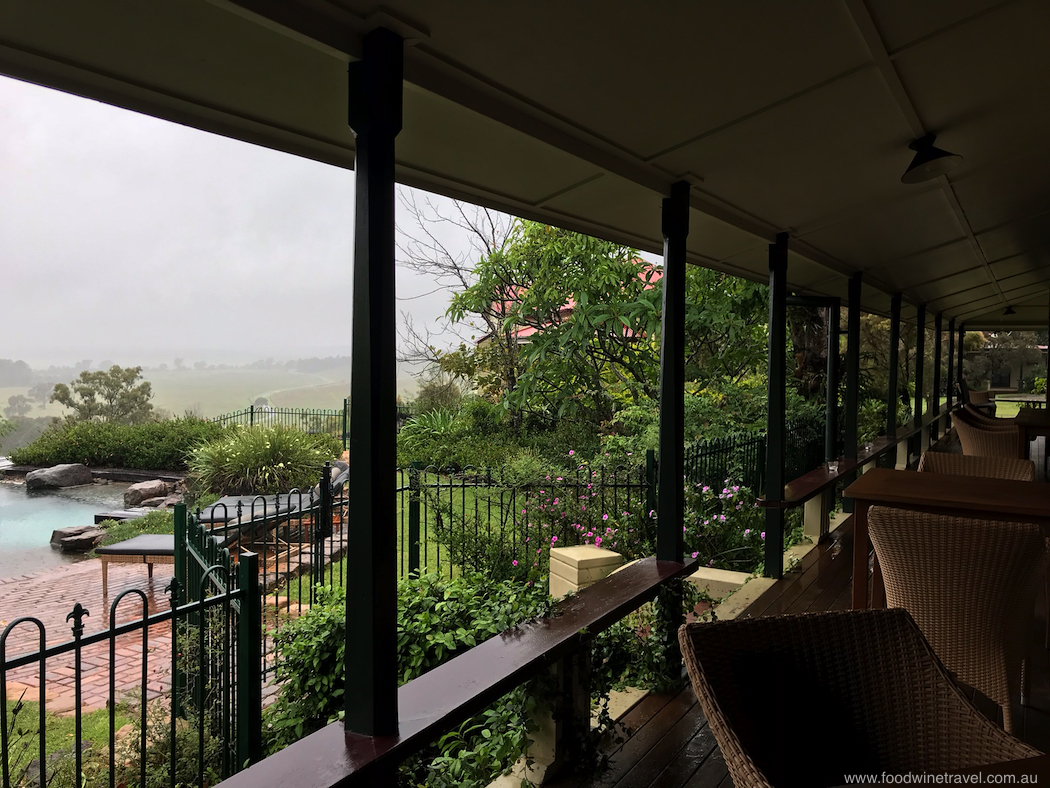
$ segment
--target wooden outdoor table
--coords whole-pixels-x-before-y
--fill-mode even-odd
[[[1004,480],[875,468],[865,473],[843,491],[843,496],[854,499],[854,540],[852,605],[855,609],[869,607],[867,580],[868,557],[871,547],[868,531],[867,513],[870,506],[877,505],[941,514],[1008,521],[1038,523],[1050,534],[1050,483]],[[872,585],[872,601],[879,607],[882,603],[881,575],[876,559]]]
[[[1019,449],[1018,456],[1022,459],[1028,459],[1029,442],[1037,436],[1046,436],[1050,440],[1050,411],[1031,408],[1022,408],[1013,421],[1018,428]]]

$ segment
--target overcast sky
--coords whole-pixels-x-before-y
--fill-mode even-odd
[[[109,358],[121,365],[171,363],[173,358],[238,363],[271,356],[280,359],[349,354],[354,173],[0,76],[0,358],[24,359],[35,367]],[[398,279],[400,303],[419,326],[433,325],[447,305],[447,293],[433,293],[434,282],[402,270]],[[465,242],[449,235],[447,243],[465,248]]]

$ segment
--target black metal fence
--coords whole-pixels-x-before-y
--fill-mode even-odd
[[[266,427],[281,426],[290,427],[314,434],[328,434],[341,440],[344,450],[348,445],[349,411],[349,399],[344,399],[342,409],[290,408],[275,407],[268,405],[252,406],[215,417],[210,420],[224,426],[238,424],[246,426],[257,426]],[[397,424],[399,429],[416,414],[411,407],[398,404],[397,409]]]
[[[73,638],[49,647],[47,627],[40,618],[28,616],[10,622],[0,635],[0,775],[3,787],[30,785],[77,788],[81,786],[210,785],[261,758],[261,679],[258,652],[261,635],[256,556],[246,553],[234,564],[226,559],[191,571],[176,564],[176,576],[168,588],[167,609],[158,609],[164,601],[141,589],[128,589],[115,597],[106,611],[94,611],[109,625],[85,635],[90,611],[77,601],[66,618]],[[45,711],[56,675],[72,677],[73,733],[57,747],[48,729],[60,722]],[[85,706],[103,697],[108,714],[106,741],[84,739]],[[118,715],[132,717],[132,734],[118,737]],[[192,601],[180,603],[186,578],[196,579]]]
[[[714,487],[722,485],[728,479],[761,495],[765,487],[766,431],[736,433],[719,438],[696,442],[685,449],[685,477],[695,483],[705,484]],[[796,419],[788,422],[785,464],[786,479],[795,479],[823,464],[825,450],[823,421],[818,419]]]

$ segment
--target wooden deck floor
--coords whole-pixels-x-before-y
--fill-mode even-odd
[[[609,770],[592,781],[564,778],[553,783],[558,788],[632,788],[636,786],[656,786],[660,788],[732,788],[724,762],[690,687],[669,695],[649,695],[627,714],[622,721],[627,738],[609,749]],[[756,616],[849,609],[851,594],[852,518],[807,555],[797,569],[779,581],[741,615]],[[1030,706],[1014,706],[1017,735],[1041,751],[1050,752],[1050,655],[1044,645],[1048,604],[1041,588],[1029,646],[1032,674]],[[1000,707],[972,690],[969,694],[981,711],[1002,724]],[[1041,473],[1043,448],[1040,441],[1031,453]]]

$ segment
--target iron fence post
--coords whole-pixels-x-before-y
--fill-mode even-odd
[[[250,426],[254,426],[254,413],[255,409],[254,405],[251,405],[249,410],[250,422]]]
[[[408,530],[409,574],[418,573],[420,569],[420,470],[423,464],[419,461],[414,461],[409,470],[409,517]]]
[[[174,576],[182,586],[186,587],[187,578],[186,574],[187,560],[186,546],[187,532],[187,506],[183,503],[174,505]]]
[[[234,770],[240,770],[248,764],[261,760],[262,701],[261,648],[262,631],[261,594],[258,581],[258,554],[247,552],[240,555],[238,566],[238,586],[241,593],[237,645],[237,762]]]
[[[319,534],[322,539],[331,537],[333,533],[333,508],[331,484],[331,478],[332,470],[331,463],[326,461],[322,471],[320,483],[320,492],[319,511],[320,525]]]
[[[646,484],[645,497],[646,518],[651,519],[656,509],[656,455],[655,450],[649,449],[646,453],[645,480]]]
[[[348,422],[349,398],[344,398],[342,414],[342,447],[345,452],[348,446]]]

